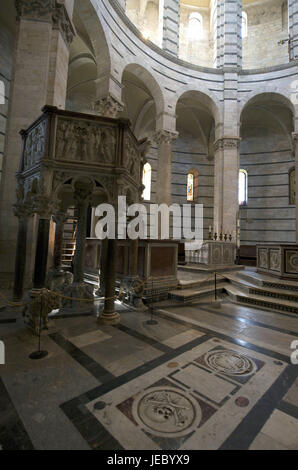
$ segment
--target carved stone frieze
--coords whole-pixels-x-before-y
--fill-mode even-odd
[[[29,132],[26,138],[24,153],[24,161],[23,159],[24,170],[31,168],[39,162],[41,158],[45,156],[46,144],[47,122],[44,120],[41,122]]]
[[[128,134],[126,134],[125,139],[124,149],[125,153],[125,166],[132,177],[132,178],[137,179],[139,174],[140,174],[140,159],[138,149],[132,137]]]
[[[58,124],[57,132],[56,151],[56,159],[60,160],[81,161],[87,162],[102,163],[111,165],[115,164],[117,137],[115,128],[106,127],[100,127],[84,121],[76,121],[61,119]]]

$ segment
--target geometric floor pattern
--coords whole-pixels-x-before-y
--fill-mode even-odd
[[[148,326],[149,314],[122,310],[120,324],[113,327],[99,326],[93,316],[51,320],[49,332],[42,337],[42,347],[50,353],[41,361],[31,361],[28,356],[36,347],[36,340],[24,327],[20,312],[8,311],[0,318],[0,339],[5,342],[7,364],[0,367],[0,449],[67,449],[132,450],[267,449],[298,449],[298,367],[290,363],[290,343],[298,337],[298,320],[294,315],[272,313],[222,302],[221,308],[214,309],[206,300],[190,306],[163,305],[156,315],[158,326]]]

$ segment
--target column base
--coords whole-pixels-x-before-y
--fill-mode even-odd
[[[65,315],[94,314],[94,302],[93,287],[88,285],[84,283],[74,283],[69,286],[63,289],[62,295],[69,298],[62,298],[62,306],[59,311],[59,314]]]
[[[103,312],[98,318],[98,323],[106,325],[112,325],[117,324],[120,322],[121,318],[120,314],[116,312],[107,314]]]
[[[27,304],[23,314],[24,318],[24,322],[27,327],[36,335],[41,334],[42,330],[48,330],[49,314],[54,310],[55,306],[55,297],[46,290],[48,289],[32,289],[25,298]]]

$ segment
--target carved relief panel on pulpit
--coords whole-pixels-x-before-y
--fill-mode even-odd
[[[104,126],[100,127],[97,125],[89,122],[64,119],[58,119],[55,158],[61,160],[91,162],[110,165],[115,165],[116,161],[117,135],[117,128]]]

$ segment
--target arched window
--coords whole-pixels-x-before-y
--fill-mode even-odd
[[[151,197],[151,185],[152,169],[151,165],[148,163],[146,163],[143,168],[143,177],[142,182],[145,187],[145,188],[142,195],[144,200],[150,201]]]
[[[239,205],[242,206],[247,204],[248,196],[248,176],[246,170],[240,169],[239,172],[239,180],[238,197]]]
[[[192,12],[189,17],[188,30],[188,36],[189,40],[197,40],[202,38],[203,32],[203,20],[202,15],[196,12]]]
[[[289,175],[289,204],[291,205],[295,205],[296,203],[296,181],[295,168],[294,168],[290,170]]]
[[[243,11],[242,14],[242,25],[241,32],[242,38],[246,38],[248,35],[248,20],[247,13]]]
[[[194,170],[190,170],[187,176],[187,201],[190,202],[196,201],[196,200],[198,196],[198,184],[199,174],[197,170],[193,169]]]

